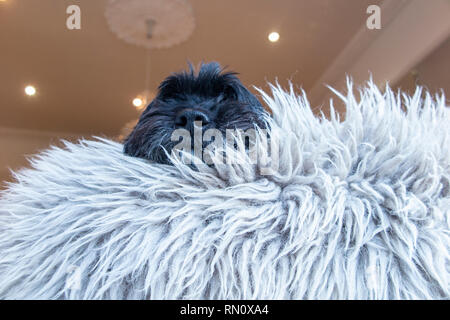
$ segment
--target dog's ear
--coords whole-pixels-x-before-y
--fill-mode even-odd
[[[221,96],[225,99],[237,101],[253,107],[258,110],[264,110],[258,99],[245,87],[237,76],[238,73],[231,71],[225,71],[225,68],[222,68],[219,63],[215,62],[204,64],[201,65],[197,80],[200,86],[203,86],[203,90],[213,96]]]
[[[145,117],[148,112],[156,106],[159,102],[158,97],[155,97],[148,105],[144,110],[142,113],[140,117],[140,121],[143,117]]]
[[[137,138],[136,137],[136,129],[139,124],[139,122],[137,125],[132,131],[125,139],[123,142],[123,149],[124,153],[130,156],[135,156],[135,157],[139,156],[139,142]]]
[[[158,93],[156,99],[162,100],[177,99],[182,99],[187,95],[192,93],[194,89],[193,85],[196,79],[195,70],[192,64],[188,63],[189,70],[172,74],[162,81],[158,88]]]
[[[203,93],[205,96],[218,97],[222,97],[222,99],[230,99],[235,100],[239,97],[235,87],[242,85],[235,72],[226,72],[222,66],[216,62],[209,62],[211,63],[201,64],[200,69],[198,73],[197,80],[199,92]]]
[[[156,97],[147,107],[142,113],[139,118],[138,122],[129,135],[125,138],[123,142],[124,146],[124,153],[133,156],[137,157],[144,156],[142,153],[144,141],[143,140],[146,134],[147,134],[145,126],[148,116],[149,111],[158,103]]]
[[[143,113],[138,122],[129,135],[124,139],[123,144],[123,149],[124,153],[130,156],[137,157],[143,156],[142,152],[143,148],[143,136],[145,136],[145,127],[142,123]],[[149,106],[147,109],[151,107]]]
[[[264,108],[256,97],[245,87],[237,76],[238,73],[232,72],[221,72],[220,79],[222,88],[224,96],[227,99],[234,100],[252,107],[256,110],[263,110]]]

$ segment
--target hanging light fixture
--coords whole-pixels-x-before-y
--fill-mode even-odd
[[[132,99],[132,103],[136,109],[142,111],[155,95],[149,89],[151,69],[150,68],[150,57],[151,49],[157,49],[170,48],[187,40],[191,35],[195,27],[195,20],[192,8],[190,4],[187,0],[109,0],[106,9],[105,16],[111,31],[120,39],[127,43],[142,47],[147,50],[145,66],[145,88],[142,93]]]
[[[193,32],[195,27],[195,20],[192,8],[190,4],[187,0],[110,0],[107,5],[105,16],[109,26],[112,32],[125,42],[150,49],[170,48],[187,40]]]

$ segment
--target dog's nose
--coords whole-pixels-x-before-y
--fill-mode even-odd
[[[188,110],[184,110],[179,113],[176,117],[175,121],[175,125],[178,127],[189,128],[193,126],[195,121],[201,121],[203,126],[209,123],[209,117],[203,112],[199,110],[195,110],[189,109]]]

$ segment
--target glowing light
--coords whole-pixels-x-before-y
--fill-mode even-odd
[[[148,90],[146,90],[141,93],[135,96],[135,97],[132,101],[133,106],[139,111],[141,111],[145,109],[148,104],[148,102],[152,100],[154,97],[155,96],[154,93]]]
[[[30,85],[26,87],[25,90],[26,95],[30,96],[34,96],[36,93],[36,88],[33,86]]]
[[[140,98],[135,98],[133,101],[133,105],[137,108],[141,107],[143,104],[144,103],[142,99]]]
[[[278,41],[280,37],[279,33],[275,32],[271,32],[268,36],[269,41],[273,42],[277,42]]]

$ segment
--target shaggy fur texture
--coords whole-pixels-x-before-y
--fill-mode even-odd
[[[194,169],[178,162],[172,167],[122,155],[122,145],[102,139],[66,145],[66,150],[54,148],[31,160],[34,168],[16,174],[17,181],[3,193],[0,204],[0,297],[36,299],[78,298],[85,299],[208,299],[213,298],[230,299],[380,299],[449,298],[450,140],[450,116],[443,97],[421,99],[420,89],[413,97],[398,97],[387,88],[384,94],[369,83],[358,104],[352,92],[342,97],[347,107],[346,118],[342,123],[332,111],[331,120],[314,117],[305,96],[273,87],[273,98],[262,94],[275,117],[270,121],[272,138],[280,142],[279,167],[269,175],[261,175],[259,166],[244,163]]]

